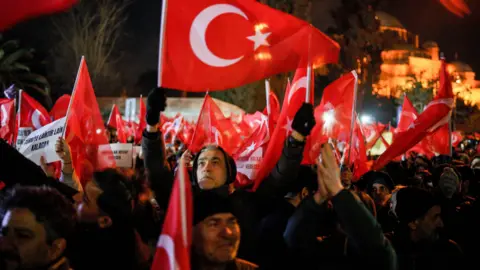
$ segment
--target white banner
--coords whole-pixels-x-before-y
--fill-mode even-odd
[[[21,127],[20,129],[19,127],[17,138],[16,144],[16,148],[18,151],[21,147],[25,139],[33,132],[33,128],[31,128]]]
[[[55,162],[60,160],[59,156],[55,153],[55,145],[58,138],[62,136],[65,126],[66,120],[66,116],[60,119],[32,132],[23,142],[19,150],[23,155],[34,162],[38,165],[40,165],[40,157],[45,156],[47,163]]]
[[[251,180],[253,180],[258,172],[259,171],[261,162],[263,158],[263,151],[262,147],[260,147],[254,151],[250,156],[248,159],[244,160],[240,157],[236,162],[237,167],[237,171],[245,175]]]
[[[133,164],[133,146],[132,144],[128,144],[114,143],[116,144],[111,144],[109,145],[112,151],[117,167],[122,168],[132,168]]]

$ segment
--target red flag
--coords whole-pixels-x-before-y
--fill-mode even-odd
[[[405,95],[399,122],[395,131],[395,133],[407,131],[412,123],[418,118],[418,114],[415,108],[411,102],[406,95]]]
[[[410,126],[408,130],[397,135],[396,139],[376,161],[373,167],[374,170],[378,170],[385,166],[391,160],[404,153],[419,142],[429,134],[430,134],[448,122],[450,117],[453,106],[453,96],[452,87],[446,67],[446,63],[443,59],[440,74],[440,87],[438,92],[434,99],[430,102],[426,108]]]
[[[216,144],[222,146],[227,153],[232,154],[233,152],[233,147],[237,145],[237,142],[234,143],[232,133],[236,133],[234,128],[228,119],[226,119],[221,110],[208,94],[205,97],[198,119],[195,130],[189,148],[193,153],[197,153],[204,146],[210,144]]]
[[[116,129],[118,141],[121,143],[126,143],[127,141],[127,133],[125,124],[116,104],[114,104],[111,111],[107,124],[110,127]]]
[[[142,139],[142,134],[147,125],[146,120],[146,107],[142,97],[141,95],[140,99],[139,119],[139,123],[135,133],[135,143],[139,145]]]
[[[270,110],[270,114],[268,114],[268,110],[266,107],[263,111],[263,114],[268,116],[270,129],[272,131],[278,121],[278,119],[280,115],[280,105],[279,101],[277,97],[273,91],[269,91],[268,98],[269,98]],[[287,85],[287,89],[291,88]]]
[[[157,249],[151,269],[154,270],[163,270],[167,269],[190,270],[190,249],[192,241],[193,211],[191,184],[184,164],[180,162],[179,169],[176,175],[176,179],[171,194],[168,208],[163,226],[162,233],[159,238],[157,245]]]
[[[13,143],[14,135],[15,123],[15,119],[14,115],[15,107],[14,100],[6,99],[0,99],[0,137],[9,143]]]
[[[311,162],[315,161],[320,153],[320,146],[330,138],[340,141],[346,141],[350,136],[352,113],[354,102],[354,92],[357,80],[357,74],[353,71],[344,75],[340,78],[328,85],[324,90],[320,105],[315,108],[315,114],[316,124],[313,129],[306,148],[309,152],[304,156],[308,156]]]
[[[51,121],[48,111],[38,102],[27,94],[25,91],[21,91],[21,95],[19,104],[20,108],[19,113],[16,118],[19,119],[19,128],[31,128],[34,130],[38,129],[52,122]]]
[[[471,13],[471,12],[464,0],[439,0],[442,5],[448,10],[452,13],[459,17],[465,17],[463,16]]]
[[[0,0],[0,31],[3,31],[12,26],[24,20],[42,15],[49,14],[65,10],[69,8],[75,4],[78,0],[38,0],[34,1],[30,0]]]
[[[383,137],[383,133],[386,129],[387,126],[380,123],[375,123],[377,124],[364,124],[362,125],[364,133],[365,133],[366,148],[369,149],[373,147],[380,138],[387,148],[389,146],[388,145]]]
[[[366,148],[364,136],[360,123],[357,117],[355,121],[352,141],[352,146],[350,151],[350,144],[344,151],[344,157],[345,155],[349,156],[348,160],[345,164],[349,165],[353,164],[353,181],[359,181],[360,177],[369,171],[367,164]]]
[[[431,151],[436,155],[449,155],[450,153],[450,148],[449,129],[448,124],[445,124],[431,135],[427,136],[426,140],[428,145],[429,146]]]
[[[307,83],[307,68],[297,68],[291,88],[287,89],[284,99],[282,109],[276,126],[272,134],[263,158],[261,167],[256,176],[254,189],[258,188],[261,182],[272,170],[280,158],[285,140],[291,134],[292,130],[291,126],[295,115],[305,101]],[[313,85],[311,85],[310,100],[313,101]],[[309,83],[313,84],[313,80]]]
[[[61,118],[66,116],[68,108],[70,101],[70,95],[62,95],[56,102],[50,112],[50,116],[52,119],[52,121],[55,121]]]
[[[83,57],[82,57],[71,101],[67,124],[66,140],[70,147],[72,156],[72,164],[78,177],[83,184],[92,179],[93,172],[109,168],[115,167],[115,162],[112,151],[109,147],[109,142],[107,138],[103,121],[98,105],[85,60]]]
[[[315,66],[321,64],[337,62],[339,51],[339,45],[323,33],[309,24],[292,16],[252,0],[191,0],[187,1],[169,1],[165,15],[164,40],[161,40],[161,55],[159,67],[159,85],[172,88],[196,92],[223,90],[247,84],[280,73],[292,70],[299,66],[307,66],[307,59]]]

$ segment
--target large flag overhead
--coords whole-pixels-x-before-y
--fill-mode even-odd
[[[167,87],[195,92],[223,90],[247,84],[276,74],[293,70],[299,66],[307,66],[308,60],[314,67],[320,64],[337,62],[340,48],[338,44],[323,33],[306,22],[252,0],[188,0],[184,1],[169,1],[162,19],[162,32],[160,40],[159,79],[159,86]]]
[[[440,71],[440,86],[437,94],[432,101],[428,104],[426,108],[411,124],[407,131],[399,133],[391,145],[386,150],[376,161],[373,167],[374,170],[378,170],[382,168],[390,161],[409,150],[428,135],[436,131],[447,123],[448,123],[451,115],[451,111],[453,107],[453,96],[452,86],[446,66],[446,64],[443,59]]]
[[[78,0],[0,0],[0,31],[3,31],[17,23],[30,18],[62,11],[69,8],[75,4]]]

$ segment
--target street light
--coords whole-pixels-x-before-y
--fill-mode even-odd
[[[374,122],[374,120],[372,116],[364,114],[365,115],[362,115],[360,119],[363,124],[370,124]]]

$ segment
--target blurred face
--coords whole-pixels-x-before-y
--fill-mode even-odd
[[[216,264],[224,264],[233,260],[236,258],[240,240],[240,228],[236,218],[230,213],[220,213],[208,217],[194,227],[193,246],[196,253],[208,262]]]
[[[443,194],[446,198],[452,198],[455,193],[457,192],[459,183],[456,180],[449,177],[445,177],[441,176],[439,180],[439,181],[438,185]]]
[[[349,171],[349,170],[345,170],[341,172],[341,180],[344,187],[349,187],[351,185],[352,179],[352,172]]]
[[[100,195],[102,191],[95,183],[94,181],[89,181],[85,187],[85,192],[84,190],[83,196],[74,198],[76,202],[77,216],[79,221],[86,223],[96,223],[98,218],[100,217],[100,210],[97,204],[97,200]]]
[[[8,269],[25,269],[44,266],[58,257],[61,252],[47,243],[47,235],[43,224],[39,223],[32,212],[25,208],[16,208],[7,211],[2,223],[0,239],[0,268],[10,270]]]
[[[380,205],[384,203],[388,200],[390,192],[388,188],[384,185],[379,183],[374,183],[372,187],[372,197],[377,205]]]
[[[198,165],[196,173],[197,177],[197,181],[200,188],[206,190],[210,189],[217,188],[225,184],[227,179],[226,164],[225,158],[223,154],[220,150],[213,149],[211,150],[206,150],[201,153],[198,159]]]
[[[441,218],[441,210],[440,206],[434,206],[427,212],[423,219],[419,219],[415,232],[419,240],[420,239],[434,241],[439,238],[439,230],[444,226],[443,222]]]

